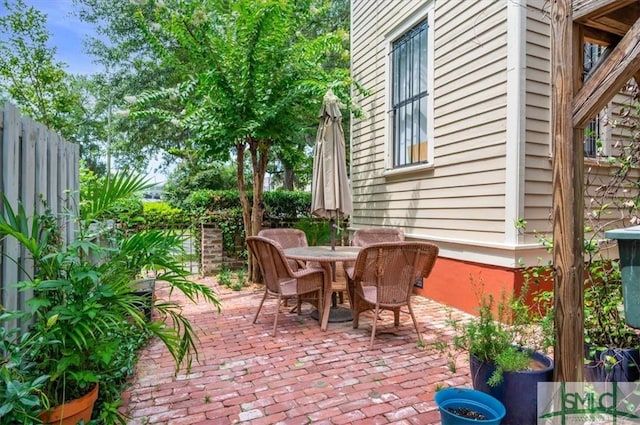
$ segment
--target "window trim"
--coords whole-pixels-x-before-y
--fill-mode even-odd
[[[611,127],[602,123],[610,122],[611,114],[609,106],[605,106],[585,128],[585,132],[589,125],[595,121],[599,127],[595,137],[596,139],[600,139],[602,143],[602,150],[598,153],[597,143],[595,147],[596,151],[593,155],[588,155],[586,149],[584,150],[583,155],[585,161],[594,161],[601,157],[605,157],[610,155],[612,149],[611,144]],[[600,63],[601,59],[607,55],[606,47],[604,46],[593,43],[585,42],[583,45],[583,78],[585,81]],[[588,45],[598,46],[601,50],[598,53],[597,59],[587,66],[586,60],[586,49]],[[585,133],[585,144],[587,137]]]
[[[434,7],[432,2],[415,13],[408,19],[389,32],[385,37],[385,103],[384,138],[385,142],[384,161],[384,175],[392,175],[410,173],[434,167],[434,104],[433,100],[434,84]],[[409,31],[426,19],[428,25],[427,36],[427,162],[393,168],[393,101],[392,97],[393,71],[392,55],[393,43],[399,39]]]

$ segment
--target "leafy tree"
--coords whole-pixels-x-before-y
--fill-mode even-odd
[[[184,202],[190,194],[198,190],[204,189],[215,190],[224,190],[236,188],[236,169],[232,164],[215,162],[198,169],[193,167],[189,167],[184,163],[178,166],[172,174],[164,187],[164,197],[170,205],[180,208],[185,208]]]
[[[152,8],[145,0],[138,0],[137,17],[145,37],[165,67],[180,71],[182,80],[177,84],[143,92],[130,97],[131,117],[135,119],[156,119],[183,131],[207,157],[224,160],[231,155],[237,163],[237,183],[243,210],[243,219],[247,235],[258,233],[262,220],[262,197],[265,175],[271,152],[279,148],[282,153],[295,137],[305,133],[311,123],[317,127],[317,115],[324,92],[330,87],[343,99],[349,99],[351,84],[348,68],[325,66],[332,57],[348,57],[348,34],[343,31],[328,32],[319,30],[314,20],[331,2],[308,0],[303,1],[247,0],[224,2],[211,0],[201,2],[155,1]],[[253,179],[253,200],[250,205],[245,186],[245,154],[250,162]]]
[[[151,45],[147,43],[134,14],[130,0],[115,0],[107,2],[100,0],[73,0],[78,18],[95,26],[97,35],[86,40],[86,49],[106,70],[99,76],[104,85],[103,102],[111,107],[110,132],[110,153],[119,168],[143,168],[148,165],[150,159],[162,154],[163,166],[179,161],[197,169],[203,156],[192,146],[185,130],[169,124],[154,116],[138,117],[134,120],[129,115],[131,94],[158,89],[176,84],[183,80],[184,71],[174,67],[167,66],[154,52]],[[171,111],[172,102],[168,101],[161,107]],[[150,3],[142,7],[153,8]],[[178,114],[180,110],[176,109],[174,113]]]
[[[99,161],[101,154],[101,137],[104,132],[104,120],[96,107],[96,83],[88,77],[70,75],[65,70],[66,64],[55,60],[56,47],[49,47],[50,34],[46,29],[47,16],[35,8],[26,6],[23,0],[2,0],[7,13],[0,17],[0,96],[16,105],[23,115],[27,115],[62,135],[68,141],[79,143],[82,157],[89,168],[99,172],[104,170],[104,164]]]

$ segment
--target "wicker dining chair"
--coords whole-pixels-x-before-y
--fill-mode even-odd
[[[308,246],[306,235],[303,230],[288,228],[271,228],[269,229],[263,229],[258,232],[258,235],[272,240],[278,242],[283,249],[298,247],[304,247]],[[288,261],[294,271],[296,271],[300,268],[304,268],[306,266],[304,262],[289,259]]]
[[[404,233],[402,229],[389,227],[374,227],[368,228],[357,229],[354,233],[352,245],[357,246],[366,246],[374,243],[387,242],[404,241],[405,239]]]
[[[394,326],[399,326],[400,307],[407,306],[418,336],[418,341],[423,342],[411,304],[411,297],[414,284],[420,279],[428,277],[436,261],[439,249],[436,245],[425,242],[415,242],[401,241],[378,243],[366,246],[361,250],[355,263],[353,278],[348,284],[352,285],[350,292],[353,296],[352,304],[353,314],[353,329],[359,328],[359,314],[372,309],[374,314],[370,344],[372,349],[376,330],[376,323],[381,310],[390,310],[394,312]]]
[[[308,268],[292,271],[281,246],[272,240],[261,236],[253,236],[246,239],[250,251],[255,258],[262,274],[265,286],[265,291],[253,321],[256,322],[265,300],[269,296],[277,298],[277,302],[273,327],[273,337],[276,333],[280,305],[283,300],[296,298],[298,302],[297,313],[301,314],[301,301],[311,302],[322,315],[323,304],[322,299],[323,284],[325,277],[323,268]]]
[[[354,232],[352,243],[353,246],[359,246],[363,247],[371,244],[383,242],[391,242],[404,241],[405,239],[404,233],[402,229],[389,227],[373,227],[358,229]],[[344,265],[345,274],[348,281],[352,279],[355,262],[346,262]]]

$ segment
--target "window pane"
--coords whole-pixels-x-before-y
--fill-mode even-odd
[[[420,38],[418,37],[412,41],[412,96],[418,95],[420,91],[420,74],[421,76],[420,67]]]
[[[421,71],[420,76],[420,92],[427,92],[427,74],[428,76],[427,67],[427,59],[428,55],[427,48],[427,33],[426,29],[421,33],[420,42],[420,64],[419,66]]]
[[[420,133],[420,102],[417,100],[413,102],[413,111],[412,115],[413,119],[412,126],[412,131],[414,147],[412,150],[413,155],[412,162],[418,162],[426,159],[421,156],[421,152],[420,145],[423,140],[419,137]]]
[[[399,61],[400,65],[399,70],[399,80],[400,84],[399,91],[399,96],[398,101],[402,102],[407,98],[406,91],[406,83],[407,79],[406,70],[406,44],[402,43],[400,47],[399,56]]]
[[[420,100],[420,130],[419,137],[420,141],[427,142],[428,131],[427,126],[427,96],[423,96]]]
[[[427,33],[427,21],[425,20],[410,30],[392,45],[392,97],[393,131],[393,167],[399,167],[421,162],[428,160],[426,147],[427,123],[427,101],[428,89],[427,50],[428,46]]]

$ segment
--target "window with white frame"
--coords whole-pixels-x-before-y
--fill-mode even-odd
[[[433,152],[431,129],[432,100],[431,73],[430,67],[431,59],[430,15],[426,14],[395,37],[391,38],[389,45],[389,114],[388,127],[390,168],[396,169],[430,163]]]
[[[605,133],[602,123],[608,111],[603,110],[589,123],[585,129],[584,144],[584,156],[592,158],[597,156],[598,151],[606,150],[602,143]],[[583,81],[587,80],[590,74],[604,53],[605,48],[601,45],[590,43],[584,43],[583,68]]]

